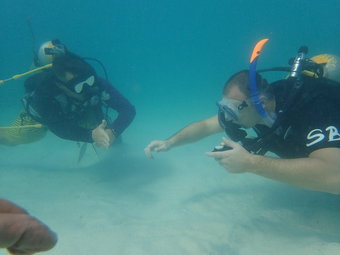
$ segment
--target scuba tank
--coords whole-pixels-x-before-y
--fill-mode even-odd
[[[314,64],[314,68],[312,67],[313,70],[309,70],[310,66],[307,65],[306,69],[301,72],[305,75],[310,76],[318,78],[323,78],[331,80],[335,82],[340,83],[340,58],[334,55],[328,54],[321,54],[312,57],[309,59],[309,63],[313,62]],[[318,68],[315,70],[315,66]]]

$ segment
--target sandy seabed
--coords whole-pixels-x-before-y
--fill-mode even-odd
[[[1,147],[0,164],[0,195],[26,208],[29,212],[49,225],[59,235],[59,242],[55,248],[43,254],[58,255],[164,255],[172,254],[262,255],[268,254],[285,255],[340,255],[340,196],[302,190],[249,174],[230,174],[225,171],[213,160],[203,155],[217,138],[211,138],[194,146],[190,145],[157,155],[156,160],[148,160],[144,157],[143,148],[145,141],[140,141],[136,144],[126,143],[108,151],[98,150],[99,159],[90,146],[81,164],[77,164],[79,148],[72,142],[62,141],[50,135],[46,139],[35,144],[19,146],[13,148]],[[0,255],[6,254],[5,250],[0,250]]]

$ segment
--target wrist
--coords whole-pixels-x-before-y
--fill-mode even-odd
[[[249,153],[249,154],[246,160],[247,164],[246,165],[246,172],[257,174],[261,168],[259,167],[261,159],[263,156],[258,155]]]
[[[167,149],[170,149],[175,146],[175,142],[174,139],[171,138],[166,140],[167,145]]]

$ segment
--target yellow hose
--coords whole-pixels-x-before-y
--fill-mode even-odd
[[[10,126],[0,127],[0,129],[14,129],[29,128],[41,128],[45,127],[41,124],[35,124],[31,125],[17,126]]]
[[[10,78],[4,80],[0,80],[0,85],[2,85],[6,82],[10,81],[11,80],[15,80],[27,75],[31,74],[35,72],[49,68],[53,67],[52,66],[52,64],[48,64],[43,66],[42,66],[26,72],[24,73],[15,75]]]

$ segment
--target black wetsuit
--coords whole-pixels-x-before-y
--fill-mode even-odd
[[[118,114],[117,118],[112,122],[106,127],[113,130],[115,135],[120,135],[130,124],[135,116],[135,109],[125,97],[107,81],[98,77],[96,79],[96,89],[86,101],[80,102],[70,97],[66,96],[64,92],[55,85],[55,77],[51,71],[47,71],[32,76],[25,81],[26,94],[23,101],[27,112],[37,121],[47,126],[49,130],[59,137],[70,140],[88,142],[93,142],[92,137],[92,132],[93,128],[99,125],[102,120],[106,118],[105,108],[113,108]]]
[[[281,121],[274,133],[268,135],[270,129],[266,127],[258,125],[258,133],[264,136],[267,132],[267,138],[264,143],[266,150],[274,153],[283,158],[297,158],[306,157],[313,151],[323,148],[329,148],[333,147],[340,148],[340,84],[336,84],[331,86],[324,81],[306,77],[305,76],[302,90],[294,99],[291,106],[281,117]],[[282,80],[272,84],[276,102],[276,112],[279,116],[286,104],[290,94],[293,85],[286,80]]]

